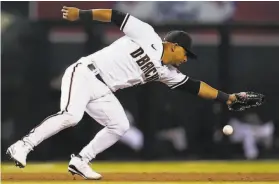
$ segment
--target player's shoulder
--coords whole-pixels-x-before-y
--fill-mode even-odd
[[[158,34],[156,33],[152,34],[151,32],[151,35],[146,35],[146,37],[144,38],[136,39],[130,38],[133,42],[137,43],[140,47],[142,47],[145,52],[147,53],[150,58],[150,59],[160,61],[162,57],[163,51],[163,44],[162,40]]]
[[[145,32],[144,36],[139,38],[143,41],[149,43],[153,42],[154,44],[158,44],[162,43],[162,40],[158,33],[154,30],[150,30],[152,31]]]
[[[166,65],[168,70],[171,72],[180,73],[182,72],[178,69],[178,67],[171,65]]]
[[[180,71],[178,69],[171,65],[166,65],[161,62],[161,66],[159,67],[161,72],[163,73],[167,73],[176,72],[180,73]]]

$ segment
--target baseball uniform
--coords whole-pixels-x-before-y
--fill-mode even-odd
[[[163,82],[172,89],[184,84],[189,78],[174,68],[176,67],[164,65],[161,60],[163,55],[163,47],[162,40],[150,25],[136,18],[127,13],[120,26],[120,30],[125,33],[125,35],[106,47],[90,55],[80,58],[78,61],[67,68],[62,80],[61,91],[61,101],[60,105],[61,111],[47,118],[40,125],[35,128],[26,136],[22,139],[34,147],[49,137],[68,127],[75,126],[82,118],[85,111],[93,118],[104,127],[94,138],[79,154],[90,161],[99,153],[103,151],[118,141],[123,134],[129,129],[129,123],[122,106],[113,93],[118,90],[153,81]]]

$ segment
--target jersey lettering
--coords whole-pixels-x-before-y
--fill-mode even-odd
[[[142,67],[144,67],[142,66],[148,63],[149,60],[150,62],[150,59],[148,55],[145,55],[145,56],[136,61],[139,66]]]
[[[135,51],[131,53],[131,56],[134,58],[136,58],[144,53],[144,51],[141,47]]]
[[[146,72],[154,66],[153,63],[149,63],[145,64],[141,69],[143,70],[143,72],[147,73]]]
[[[158,80],[159,79],[159,75],[156,69],[157,68],[152,67],[154,68],[152,68],[148,71],[146,73],[147,77],[148,76],[146,80],[146,82],[155,81],[153,80]]]
[[[140,68],[143,72],[145,77],[145,81],[148,82],[152,81],[157,80],[159,79],[159,75],[153,63],[150,59],[148,55],[146,53],[144,56],[144,51],[140,46],[140,48],[130,54],[134,59],[137,59],[136,62]]]

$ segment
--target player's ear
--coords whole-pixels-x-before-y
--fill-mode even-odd
[[[173,53],[175,51],[175,47],[179,44],[175,43],[171,43],[171,49]]]

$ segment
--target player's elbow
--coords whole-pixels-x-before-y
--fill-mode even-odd
[[[189,77],[188,80],[181,85],[180,85],[172,89],[175,89],[182,90],[190,93],[194,95],[198,95],[200,91],[201,84],[202,82],[198,80],[193,79]]]

